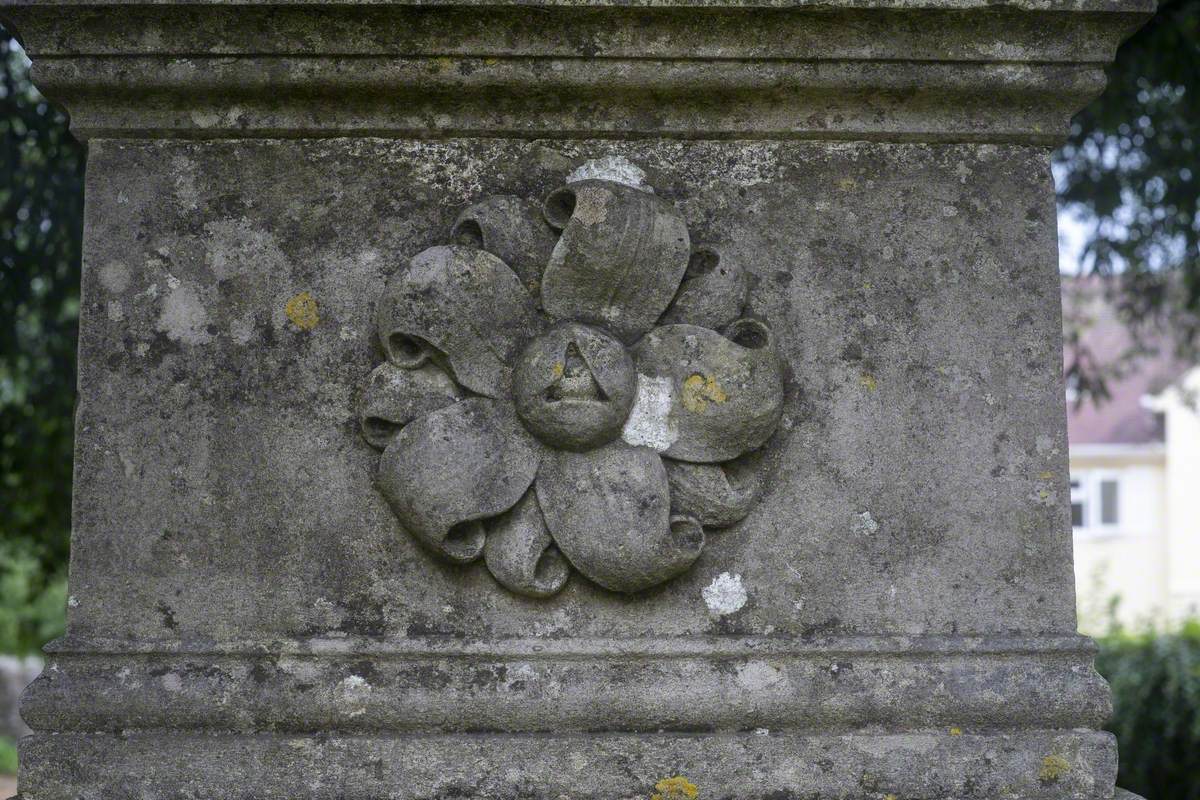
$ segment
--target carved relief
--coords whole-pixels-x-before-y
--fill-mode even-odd
[[[689,568],[703,550],[706,529],[731,526],[747,515],[762,493],[761,448],[776,430],[782,413],[783,377],[774,334],[766,321],[743,316],[749,276],[716,245],[692,243],[681,212],[642,183],[640,169],[608,159],[583,166],[539,208],[528,199],[490,196],[461,212],[452,230],[453,244],[432,247],[414,256],[389,283],[378,305],[378,337],[387,361],[371,372],[363,393],[360,417],[364,439],[383,452],[376,484],[404,527],[427,548],[456,563],[481,559],[500,584],[527,597],[546,597],[562,589],[573,570],[613,592],[636,592],[668,580]]]

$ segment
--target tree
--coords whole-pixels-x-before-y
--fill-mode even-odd
[[[9,35],[0,28],[0,651],[28,652],[61,632],[64,617],[66,565],[69,545],[76,345],[79,298],[84,150],[68,133],[67,120],[38,94],[29,79],[27,58]]]
[[[1164,0],[1153,19],[1119,49],[1104,92],[1073,120],[1069,140],[1055,156],[1061,208],[1093,218],[1097,224],[1083,252],[1084,269],[1104,277],[1110,300],[1131,334],[1132,347],[1113,364],[1102,363],[1086,350],[1070,319],[1065,330],[1068,352],[1067,379],[1081,398],[1104,399],[1106,380],[1135,365],[1137,358],[1163,340],[1182,358],[1194,360],[1200,352],[1200,78],[1200,0]]]

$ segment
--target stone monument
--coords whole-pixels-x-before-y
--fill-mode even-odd
[[[1151,13],[1150,0],[498,0],[8,0],[0,16],[22,38],[42,92],[67,109],[88,156],[74,518],[68,631],[25,696],[20,789],[24,800],[435,800],[1113,799],[1117,751],[1104,725],[1110,696],[1074,623],[1054,200],[1047,159],[1072,114],[1098,91],[1117,44]]]

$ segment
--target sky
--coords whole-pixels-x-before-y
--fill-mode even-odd
[[[1077,274],[1080,270],[1080,257],[1089,235],[1095,228],[1095,220],[1083,216],[1080,212],[1064,210],[1060,208],[1058,214],[1059,265],[1061,274]]]

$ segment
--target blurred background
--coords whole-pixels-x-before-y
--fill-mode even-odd
[[[1060,267],[1063,274],[1063,353],[1071,464],[1071,504],[1080,629],[1099,639],[1098,668],[1113,686],[1115,711],[1110,727],[1121,741],[1120,785],[1152,800],[1200,800],[1200,157],[1200,0],[1167,0],[1150,23],[1120,49],[1105,92],[1074,120],[1069,140],[1054,156],[1053,173],[1059,197]],[[40,670],[39,648],[64,630],[71,499],[73,418],[85,151],[69,136],[66,119],[40,96],[30,81],[28,60],[16,42],[0,27],[0,798],[12,793],[16,762],[15,738],[24,732],[14,704],[19,691]]]

